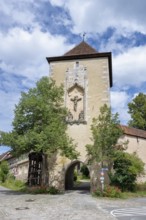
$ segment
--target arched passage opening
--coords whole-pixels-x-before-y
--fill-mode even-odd
[[[74,162],[70,164],[66,170],[65,177],[65,190],[90,190],[90,173],[88,168],[87,165],[80,161],[74,161]]]

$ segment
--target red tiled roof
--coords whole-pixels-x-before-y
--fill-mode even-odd
[[[98,52],[88,44],[86,42],[82,41],[82,42],[69,51],[64,54],[64,56],[80,55],[87,54],[94,54]]]
[[[124,125],[120,125],[120,126],[122,129],[125,135],[126,134],[131,136],[140,137],[146,139],[146,131],[139,129],[131,127],[126,126]]]

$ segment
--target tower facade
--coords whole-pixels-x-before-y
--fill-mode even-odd
[[[87,162],[87,154],[85,146],[91,142],[91,129],[92,120],[95,116],[97,118],[99,114],[100,107],[105,104],[110,105],[110,88],[112,85],[112,65],[111,54],[110,52],[102,53],[98,52],[84,41],[82,41],[79,45],[75,46],[72,50],[69,51],[62,56],[46,58],[50,66],[50,76],[55,80],[57,85],[64,84],[64,104],[68,109],[69,111],[67,119],[68,127],[68,134],[74,141],[77,145],[77,150],[80,154],[78,160],[86,164]],[[68,168],[69,170],[70,164],[76,163],[68,160],[65,160],[64,165],[65,171],[66,173]],[[70,175],[67,179],[71,178],[71,173]],[[65,183],[66,180],[61,180]]]

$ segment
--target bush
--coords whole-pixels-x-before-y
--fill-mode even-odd
[[[47,191],[48,193],[53,195],[58,194],[59,194],[59,191],[56,187],[52,186],[48,188]]]
[[[7,161],[2,161],[0,165],[0,180],[3,184],[6,180],[9,172],[9,166]]]
[[[27,192],[33,194],[43,194],[47,193],[47,191],[46,187],[42,186],[36,186],[32,187],[28,187],[26,191]]]
[[[59,194],[59,190],[55,187],[53,186],[49,187],[43,186],[37,186],[33,187],[28,187],[26,191],[27,193],[36,194],[48,194],[46,193],[54,195],[56,194]]]
[[[14,183],[14,185],[20,189],[24,187],[25,183],[20,180],[16,180],[15,178]]]
[[[97,189],[93,191],[93,195],[97,196],[98,197],[103,197],[103,192],[99,189],[97,187]]]
[[[105,187],[105,188],[103,192],[104,197],[119,198],[123,197],[122,196],[122,193],[120,189],[118,187],[112,186],[109,186]]]
[[[134,153],[135,154],[131,154],[123,152],[117,152],[114,161],[114,174],[111,174],[110,178],[111,180],[111,184],[118,187],[123,191],[134,191],[136,188],[136,180],[138,176],[139,175],[143,173],[144,169],[144,164],[140,158]]]
[[[94,191],[94,195],[99,197],[103,197],[118,198],[122,198],[122,194],[121,190],[117,187],[111,186],[106,186],[104,190],[102,191],[98,189]]]
[[[20,191],[18,190],[23,190],[26,186],[24,182],[20,180],[14,179],[16,178],[12,175],[8,175],[7,178],[3,184],[2,182],[2,185],[10,189]]]

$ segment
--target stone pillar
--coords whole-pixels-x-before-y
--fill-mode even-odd
[[[91,189],[91,193],[92,193],[96,190],[98,190],[96,189],[102,190],[101,176],[102,177],[104,178],[104,186],[109,185],[110,182],[108,172],[107,170],[103,170],[101,164],[96,162],[95,160],[94,163],[93,161],[90,167],[90,177],[91,185],[90,183],[91,188],[89,189]],[[103,172],[103,176],[102,174]]]

